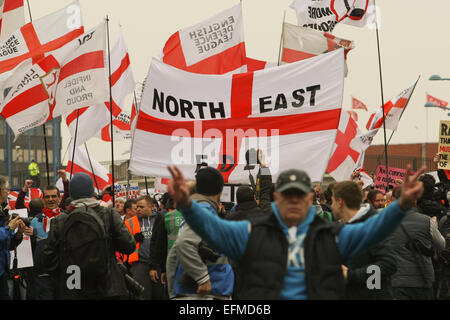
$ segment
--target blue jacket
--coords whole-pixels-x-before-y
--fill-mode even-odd
[[[2,276],[7,272],[8,272],[10,264],[10,255],[9,251],[11,246],[11,241],[14,236],[14,231],[9,228],[9,226],[3,226],[5,227],[0,227],[0,276]]]
[[[240,261],[244,256],[252,226],[248,220],[240,221],[224,221],[203,208],[193,200],[190,208],[182,211],[184,218],[194,231],[216,249],[236,261]],[[368,249],[373,245],[383,240],[397,228],[406,213],[398,207],[398,202],[394,202],[384,209],[382,213],[375,215],[364,222],[355,224],[347,224],[342,227],[337,239],[338,249],[344,262],[351,258]],[[281,295],[281,299],[307,299],[305,273],[303,253],[303,241],[316,213],[314,205],[309,209],[307,216],[297,228],[288,228],[281,219],[276,205],[272,202],[272,210],[289,241],[289,258],[287,270]]]
[[[175,273],[174,290],[174,295],[196,294],[198,287],[196,283],[184,286],[179,282],[180,278],[185,272],[195,281],[202,283],[209,277],[211,284],[211,295],[220,296],[231,296],[233,292],[234,282],[234,274],[231,265],[223,261],[225,257],[222,255],[217,264],[210,263],[206,264],[207,272],[206,272],[204,263],[198,254],[198,246],[202,240],[199,236],[194,233],[190,227],[182,222],[176,243],[176,246],[181,250],[177,250],[177,258],[180,262],[177,266]],[[195,203],[201,210],[218,219],[217,213],[210,203]]]

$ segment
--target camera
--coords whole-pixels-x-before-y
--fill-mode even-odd
[[[20,217],[20,221],[21,219],[27,227],[29,227],[31,222],[33,218],[27,217]],[[17,213],[15,213],[11,215],[11,219],[14,219],[19,216]]]
[[[252,148],[248,150],[247,149],[245,156],[247,165],[251,165],[260,164],[260,162],[258,156],[258,151],[260,150],[254,150],[256,149]]]

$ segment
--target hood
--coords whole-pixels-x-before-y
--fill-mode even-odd
[[[364,220],[368,218],[368,217],[372,215],[372,212],[370,204],[364,203],[366,204],[362,204],[359,210],[347,223],[352,223],[360,220]],[[371,214],[369,215],[368,216],[369,211]]]

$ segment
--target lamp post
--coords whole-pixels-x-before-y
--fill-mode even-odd
[[[450,78],[443,78],[439,75],[434,75],[430,76],[429,80],[434,81],[450,80]]]

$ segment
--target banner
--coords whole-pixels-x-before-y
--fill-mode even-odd
[[[112,102],[113,106],[112,111],[114,120],[113,123],[117,123],[118,130],[128,130],[128,136],[130,129],[123,129],[121,122],[128,116],[122,112],[123,106],[123,101],[127,95],[134,91],[135,83],[130,62],[127,46],[121,31],[119,37],[111,51],[111,84]],[[82,145],[92,137],[97,136],[104,135],[103,130],[107,132],[110,128],[111,117],[110,112],[111,112],[109,94],[106,102],[97,105],[91,106],[76,110],[66,116],[66,123],[73,138],[76,130],[77,136],[76,142],[77,146]],[[110,133],[107,133],[109,140],[104,141],[110,141]],[[77,121],[78,116],[78,131],[76,129]]]
[[[16,139],[21,133],[38,126],[58,116],[71,112],[76,109],[95,104],[104,103],[109,95],[107,71],[105,67],[107,64],[105,52],[106,40],[106,23],[102,23],[89,32],[79,37],[27,69],[13,75],[5,82],[7,87],[11,88],[4,100],[3,107],[1,113],[13,131]]]
[[[339,38],[329,33],[315,30],[304,27],[294,25],[287,23],[283,23],[283,45],[281,59],[281,63],[290,63],[301,60],[307,59],[314,56],[341,48],[344,48],[344,56],[346,60],[349,52],[351,50],[355,47],[353,41]],[[347,75],[347,64],[345,67],[345,75]]]
[[[13,69],[23,61],[29,60],[29,65],[35,63],[44,58],[45,54],[57,49],[81,35],[84,31],[81,14],[81,9],[78,1],[76,1],[53,13],[26,24],[9,35],[6,40],[0,43],[1,52],[0,59],[0,74]]]
[[[438,169],[441,169],[450,170],[450,121],[442,120],[440,121],[439,130],[439,156]]]
[[[23,0],[3,0],[0,6],[0,41],[2,42],[6,40],[8,36],[25,24]]]
[[[387,176],[386,171],[386,167],[383,165],[379,165],[377,168],[376,172],[375,181],[375,187],[376,189],[385,191],[387,186],[386,179]],[[395,180],[399,179],[402,180],[405,178],[406,170],[405,169],[389,167],[389,185],[396,187]]]
[[[401,117],[411,97],[417,83],[419,79],[417,81],[394,98],[384,104],[385,124],[386,129],[392,130],[396,130]],[[383,107],[379,107],[376,111],[372,113],[366,125],[367,130],[371,130],[381,128],[383,125]]]
[[[139,183],[131,183],[130,185],[116,184],[114,185],[115,195],[115,199],[122,197],[129,199],[137,199],[140,195],[140,190],[138,184]]]
[[[224,74],[230,72],[239,68],[245,64],[245,46],[241,4],[237,5],[193,26],[179,30],[169,38],[164,47],[162,61],[167,64],[186,71],[205,74]]]
[[[342,48],[332,52],[294,63],[249,73],[230,75],[203,75],[181,71],[154,59],[149,70],[133,137],[130,169],[134,174],[148,176],[169,177],[167,165],[178,165],[187,179],[195,179],[195,170],[205,165],[216,167],[222,172],[226,182],[240,183],[248,181],[248,172],[244,170],[246,166],[245,153],[251,148],[264,150],[272,175],[276,178],[280,171],[292,168],[300,168],[307,171],[313,181],[321,181],[329,159],[335,139],[341,113],[344,69],[344,53]]]

